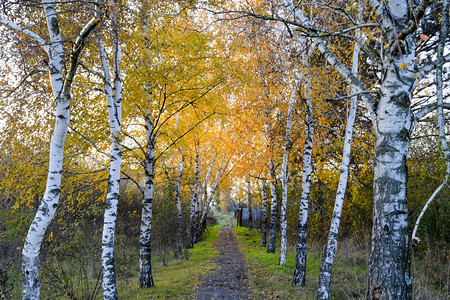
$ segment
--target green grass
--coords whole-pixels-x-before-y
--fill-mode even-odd
[[[295,258],[294,248],[288,250],[286,262],[286,266],[279,266],[279,247],[274,254],[266,252],[266,248],[260,247],[260,241],[259,230],[251,230],[241,227],[236,227],[235,230],[241,243],[241,247],[246,259],[249,270],[250,288],[254,299],[315,299],[317,295],[317,290],[321,258],[321,251],[313,249],[308,251],[306,283],[304,287],[294,287],[292,284],[292,277],[294,272]],[[338,255],[333,272],[332,285],[332,295],[333,299],[361,299],[365,298],[365,271],[366,273],[365,261],[357,253],[353,253],[344,260]],[[358,262],[363,262],[362,266]]]
[[[119,297],[125,299],[191,299],[193,293],[197,287],[201,275],[206,274],[215,266],[214,259],[218,254],[214,248],[213,243],[217,236],[220,225],[212,227],[208,227],[206,238],[195,245],[193,249],[189,249],[189,260],[173,260],[166,266],[157,266],[153,268],[153,272],[155,287],[147,289],[139,288],[139,276],[138,271],[132,272],[131,276],[127,278],[118,278],[117,282]]]
[[[212,214],[216,219],[219,225],[227,225],[227,221],[228,219],[232,219],[234,218],[234,214],[229,212],[214,212],[214,214]]]
[[[316,299],[323,244],[319,243],[310,243],[308,246],[306,286],[302,287],[293,287],[291,283],[294,270],[295,248],[288,248],[286,267],[279,266],[279,245],[275,254],[266,254],[266,249],[259,246],[260,242],[260,230],[252,230],[242,227],[235,227],[249,270],[250,287],[254,299]],[[340,242],[333,268],[331,291],[332,299],[365,299],[367,274],[368,250],[350,239]],[[413,257],[412,261],[413,283],[413,298],[421,300],[448,299],[448,280],[450,272],[449,256],[447,252],[442,250],[438,253],[432,250],[428,253],[422,253],[422,257]]]
[[[189,249],[188,260],[181,260],[171,259],[165,267],[157,258],[152,259],[154,283],[154,288],[144,289],[139,288],[139,277],[138,264],[135,255],[121,264],[116,265],[118,294],[120,299],[192,299],[192,295],[198,285],[200,276],[208,273],[215,265],[214,259],[219,255],[212,244],[218,236],[218,231],[221,225],[217,225],[212,227],[208,227],[205,233],[205,239],[195,244],[193,249]],[[16,285],[11,294],[11,299],[21,299],[21,280],[13,283]],[[54,289],[54,285],[43,284],[41,288],[42,299],[48,299],[49,291]],[[15,268],[10,270],[11,279],[17,278],[20,274],[20,269]],[[94,286],[98,278],[86,278],[82,280],[88,280],[90,286]],[[65,262],[55,263],[55,265],[62,266],[67,270],[68,266]],[[70,299],[60,293],[57,294],[57,299]],[[101,290],[97,295],[96,299],[102,299]],[[75,290],[80,291],[81,286],[77,286]],[[60,273],[56,267],[55,272]],[[78,273],[78,269],[73,271]],[[53,291],[51,295],[55,295]]]

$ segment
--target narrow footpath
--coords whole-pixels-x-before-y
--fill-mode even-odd
[[[218,299],[229,299],[233,300],[242,299],[249,299],[248,294],[248,277],[245,264],[244,257],[238,246],[237,238],[231,227],[231,220],[228,218],[227,225],[221,228],[217,239],[214,244],[215,247],[221,256],[216,261],[216,266],[209,274],[205,275],[201,278],[202,283],[195,293],[195,299],[203,300]]]

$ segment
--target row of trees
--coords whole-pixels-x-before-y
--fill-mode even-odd
[[[298,231],[296,268],[293,282],[297,285],[304,284],[306,264],[306,229],[311,178],[311,153],[314,148],[314,127],[325,126],[332,130],[334,126],[322,121],[313,111],[325,106],[321,101],[328,97],[336,101],[349,99],[345,133],[339,181],[329,235],[322,262],[318,299],[329,299],[332,265],[336,254],[338,231],[347,181],[353,129],[356,115],[357,95],[361,98],[364,109],[360,118],[368,120],[374,131],[375,155],[372,167],[374,171],[373,187],[373,222],[367,298],[372,299],[408,299],[412,297],[409,264],[408,213],[406,191],[409,147],[413,130],[431,111],[441,108],[438,119],[444,120],[443,110],[449,106],[440,100],[443,89],[438,83],[436,96],[422,100],[420,82],[432,71],[441,68],[445,60],[443,48],[447,40],[446,32],[448,11],[448,3],[412,2],[400,1],[348,3],[344,1],[333,4],[314,2],[309,3],[285,1],[280,4],[275,2],[259,2],[255,5],[241,4],[225,9],[221,6],[212,12],[231,19],[244,15],[262,21],[264,38],[271,39],[273,59],[268,62],[272,72],[277,67],[279,81],[272,84],[278,97],[288,102],[288,91],[297,92],[297,81],[294,76],[303,73],[288,65],[281,55],[297,59],[308,72],[303,75],[304,91],[300,95],[307,107],[304,111],[306,128],[304,133],[302,192]],[[290,151],[292,102],[288,103],[281,114],[272,108],[271,112],[284,117],[285,146],[281,174],[283,190],[281,204],[281,247],[280,264],[284,266],[286,247],[286,194],[287,178],[286,163]],[[333,83],[326,96],[316,94],[321,85],[313,82],[311,58],[315,55],[319,56],[318,66],[322,71],[324,62],[347,83]],[[277,200],[275,194],[272,199],[268,252],[273,252],[275,243]],[[263,161],[268,167],[262,166],[253,176],[271,177],[275,181],[272,152]],[[444,121],[438,126],[442,149],[448,165]],[[268,120],[266,142],[271,143],[273,125]],[[430,202],[448,181],[445,175],[443,182],[431,197]],[[432,81],[437,83],[442,82],[442,74],[438,70]],[[261,83],[267,93],[267,79],[262,77]],[[431,56],[438,52],[440,64]],[[354,43],[353,53],[346,51]],[[446,17],[436,19],[439,14]],[[313,85],[316,93],[310,91]],[[286,71],[289,67],[292,73]]]
[[[329,299],[332,267],[337,248],[337,239],[344,199],[353,201],[350,211],[356,210],[360,199],[366,201],[366,211],[373,204],[372,247],[367,295],[369,299],[412,298],[408,262],[407,184],[408,152],[414,127],[437,109],[441,148],[446,158],[444,165],[450,165],[445,135],[444,109],[450,106],[443,101],[445,77],[439,70],[433,79],[428,73],[444,68],[448,3],[391,0],[386,2],[368,1],[335,3],[278,1],[188,3],[183,1],[122,1],[20,3],[3,1],[2,68],[3,112],[2,123],[2,194],[17,206],[28,204],[46,189],[22,250],[24,299],[39,299],[39,276],[38,265],[40,248],[63,193],[105,182],[106,194],[102,241],[103,295],[105,299],[117,299],[114,253],[115,230],[121,184],[124,180],[141,192],[143,201],[140,230],[140,286],[153,287],[151,260],[151,235],[155,180],[167,180],[175,196],[177,211],[177,256],[182,257],[183,247],[192,247],[204,231],[209,208],[220,183],[246,186],[251,205],[251,182],[261,181],[263,212],[270,210],[270,220],[263,214],[262,224],[269,223],[267,252],[275,252],[278,215],[280,209],[281,239],[280,265],[285,265],[287,246],[290,185],[298,188],[298,218],[294,285],[304,285],[306,276],[306,250],[308,215],[310,211],[324,209],[324,198],[336,197],[321,270],[319,299]],[[188,232],[182,229],[182,195],[190,192],[190,223]],[[277,177],[282,179],[280,204],[277,198]],[[28,173],[36,184],[30,187],[22,172]],[[430,200],[446,185],[449,171],[448,166],[443,183]],[[261,246],[266,246],[266,231],[262,230]],[[56,120],[52,136],[48,137],[52,119]],[[46,181],[42,177],[42,165],[48,168]],[[368,192],[366,185],[372,182],[374,191]],[[215,23],[216,17],[230,22]],[[272,197],[265,187],[268,180]],[[374,146],[375,159],[369,158]],[[352,191],[345,198],[347,185]],[[364,216],[354,221],[366,222]]]

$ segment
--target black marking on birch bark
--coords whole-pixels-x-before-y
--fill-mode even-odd
[[[380,196],[383,198],[390,195],[397,194],[401,191],[402,187],[402,182],[391,178],[386,177],[388,176],[384,176],[375,180],[375,188]]]
[[[384,138],[382,142],[377,145],[376,149],[375,160],[378,156],[382,155],[381,156],[387,153],[392,153],[399,152],[399,150],[395,148],[391,145],[392,143],[389,138]]]
[[[105,204],[105,210],[107,210],[111,209],[112,205],[111,201],[108,199],[106,199]]]
[[[60,190],[61,189],[58,188],[50,190],[50,194],[51,193],[55,196],[59,195],[60,194]]]
[[[402,128],[397,134],[396,139],[400,139],[402,141],[409,141],[410,139],[410,133],[408,129],[404,128]]]
[[[107,240],[109,241],[102,243],[102,245],[110,248],[114,247],[114,240],[107,235],[105,235],[105,239],[109,239]],[[109,257],[109,259],[104,262],[108,265],[111,260],[114,261],[114,257],[111,258],[112,253],[107,253],[109,254],[105,257]]]

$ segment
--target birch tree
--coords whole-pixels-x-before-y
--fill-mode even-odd
[[[203,210],[199,225],[198,226],[196,232],[195,242],[197,242],[200,238],[206,228],[206,223],[211,204],[211,202],[215,193],[218,188],[220,182],[223,178],[227,169],[227,168],[229,161],[224,155],[221,162],[221,163],[219,167],[216,172],[216,176],[215,177],[212,185],[203,208]]]
[[[108,186],[105,203],[104,222],[102,234],[102,256],[103,278],[103,299],[118,299],[115,271],[115,258],[114,243],[117,214],[117,209],[119,198],[120,177],[121,173],[122,152],[121,139],[122,93],[121,58],[121,46],[117,12],[117,8],[115,5],[111,14],[111,20],[113,51],[113,79],[111,79],[109,63],[104,45],[100,36],[98,39],[101,63],[103,71],[104,90],[106,99],[110,126],[110,138],[111,142],[109,175],[108,180]]]
[[[297,227],[297,234],[296,251],[295,266],[293,278],[293,284],[297,286],[304,285],[306,277],[306,261],[307,247],[306,243],[307,239],[308,209],[309,204],[311,180],[312,166],[312,155],[314,136],[314,123],[313,106],[312,91],[311,76],[309,73],[305,79],[306,116],[305,120],[306,126],[306,131],[303,154],[302,179],[302,189],[300,201],[299,217]],[[304,59],[305,69],[309,68],[309,55]]]
[[[146,140],[144,164],[144,177],[143,200],[141,218],[140,235],[139,276],[140,287],[147,288],[154,286],[151,261],[151,231],[153,208],[154,185],[155,169],[155,156],[157,137],[155,133],[155,127],[153,121],[152,111],[148,110],[145,116],[145,122]],[[150,91],[148,91],[148,99],[149,103],[152,103],[152,95]]]
[[[277,179],[276,178],[276,167],[272,159],[269,166],[270,182],[270,186],[272,198],[271,209],[269,228],[269,233],[267,249],[267,253],[275,253],[276,243],[276,238],[278,218],[277,219],[278,211],[277,213],[278,207],[278,203],[277,199],[276,186]]]
[[[347,15],[340,15],[349,21],[347,27],[334,30],[325,24],[323,28],[306,17],[294,2],[287,0],[282,1],[288,11],[284,16],[265,14],[258,14],[254,11],[227,11],[267,20],[279,21],[296,26],[297,30],[310,37],[314,47],[318,49],[326,60],[347,82],[361,96],[368,115],[371,119],[375,134],[375,159],[373,192],[374,196],[372,243],[369,265],[369,276],[367,290],[367,299],[411,299],[412,293],[408,254],[407,211],[406,185],[407,181],[407,161],[410,137],[415,122],[431,110],[427,107],[412,110],[412,98],[416,83],[417,74],[421,72],[416,61],[417,44],[420,40],[417,30],[432,1],[424,0],[420,1],[392,0],[385,1],[371,0],[367,2],[368,10],[376,20],[372,23],[359,23]],[[339,35],[347,37],[349,33],[361,27],[378,29],[380,34],[380,45],[375,49],[364,49],[373,57],[371,61],[381,75],[375,93],[368,89],[364,85],[333,52],[325,41],[327,35]]]
[[[183,148],[181,145],[180,149],[180,153],[181,157],[178,174],[175,184],[170,177],[164,162],[163,165],[166,177],[175,194],[175,198],[177,210],[177,222],[176,255],[178,258],[182,258],[183,242],[183,227],[182,218],[181,195],[181,182],[183,174],[185,159],[183,152]]]
[[[250,175],[247,180],[247,193],[249,218],[249,228],[252,229],[253,229],[253,220],[252,197],[251,188],[251,184]]]
[[[446,132],[444,120],[443,81],[443,66],[445,61],[444,56],[444,50],[446,43],[448,32],[448,25],[449,21],[448,14],[449,8],[449,4],[448,0],[443,0],[443,12],[440,32],[437,52],[436,67],[436,87],[437,109],[437,118],[439,137],[446,164],[447,164],[446,173],[442,182],[429,198],[419,215],[415,223],[412,235],[412,241],[417,242],[421,240],[417,236],[417,232],[421,219],[429,206],[436,196],[447,183],[450,175],[450,154],[446,137]]]
[[[264,178],[262,181],[262,193],[261,214],[261,237],[260,246],[262,247],[266,247],[267,235],[267,203],[268,205],[267,196],[267,186],[266,181]]]
[[[330,293],[332,269],[337,250],[337,244],[340,221],[347,184],[349,169],[351,151],[351,147],[353,132],[353,128],[356,117],[357,105],[357,96],[352,96],[350,102],[350,106],[345,133],[343,150],[339,181],[331,223],[330,229],[328,235],[328,241],[326,246],[324,247],[322,261],[320,271],[319,286],[317,299],[331,299],[331,294]],[[353,74],[357,74],[358,70],[360,49],[360,45],[355,42],[352,61],[352,70]],[[358,19],[362,20],[362,6],[358,3]],[[355,34],[356,38],[360,38],[360,30],[358,29]]]
[[[192,194],[190,202],[191,202],[190,218],[189,229],[190,234],[189,239],[188,248],[192,248],[194,243],[194,238],[196,222],[195,221],[196,212],[198,205],[197,206],[198,199],[197,195],[198,195],[199,173],[199,162],[200,158],[199,149],[199,145],[197,142],[195,149],[195,160],[194,179],[192,191]]]
[[[290,135],[292,123],[292,113],[293,107],[295,103],[300,81],[298,81],[292,91],[289,103],[288,112],[286,120],[285,149],[283,159],[281,173],[282,171],[282,200],[280,220],[281,228],[281,244],[279,264],[284,267],[286,263],[287,239],[287,215],[288,181],[288,164],[289,156],[292,145],[291,137]]]
[[[190,222],[194,225],[190,228],[191,232],[190,235],[191,239],[190,244],[194,245],[198,241],[198,237],[199,226],[201,221],[202,211],[202,204],[206,191],[209,182],[213,172],[217,157],[217,153],[215,153],[212,162],[208,171],[200,188],[196,193],[197,198],[195,200],[195,208],[193,216],[193,221]]]
[[[49,163],[46,188],[37,212],[28,232],[22,252],[23,291],[22,299],[40,299],[40,288],[38,264],[41,245],[46,231],[55,213],[59,202],[64,151],[64,147],[70,119],[70,90],[75,76],[79,58],[88,37],[100,22],[103,16],[103,7],[100,1],[95,2],[97,9],[95,15],[81,30],[70,51],[69,65],[65,76],[63,74],[65,49],[59,26],[55,1],[47,1],[41,5],[45,14],[49,39],[48,41],[37,34],[28,29],[1,17],[0,23],[29,37],[45,50],[48,58],[49,75],[56,108],[56,119],[50,144]],[[3,8],[14,9],[13,4],[2,1]]]

